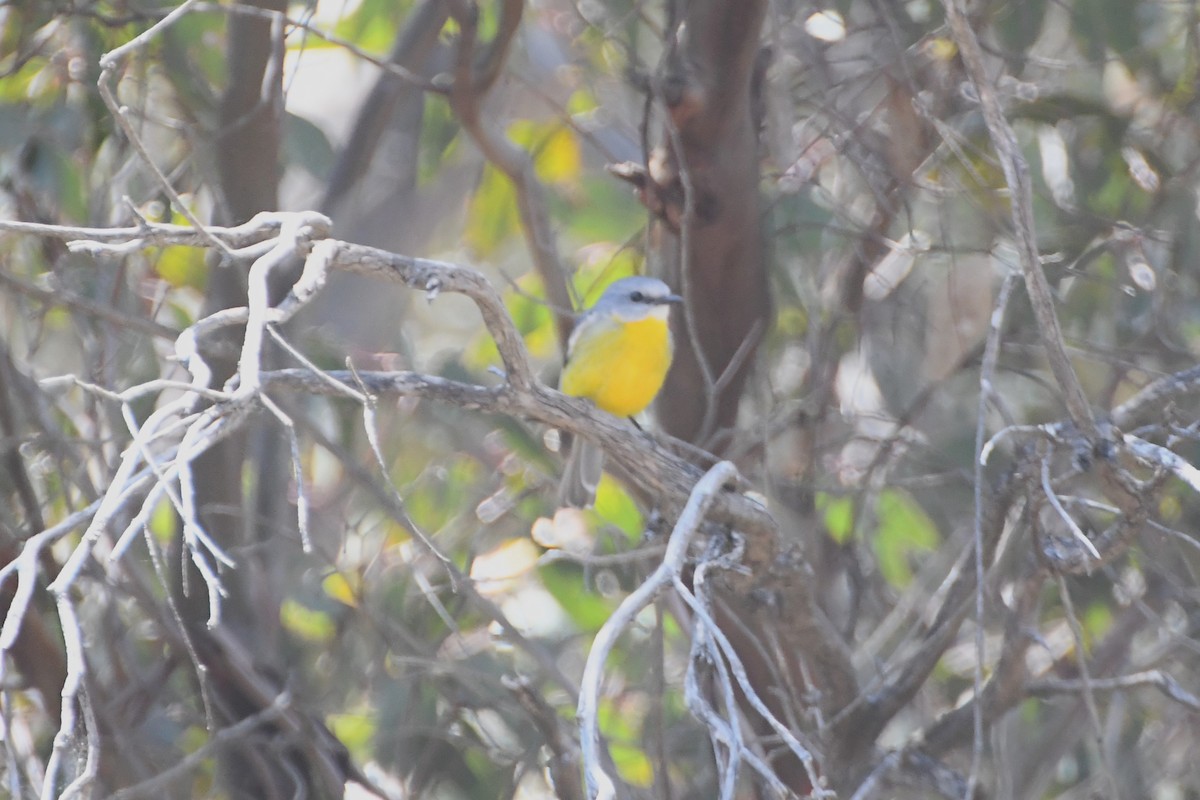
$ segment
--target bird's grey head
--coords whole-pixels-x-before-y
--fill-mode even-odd
[[[672,293],[670,287],[664,282],[655,278],[639,276],[622,278],[609,285],[603,294],[593,307],[593,312],[602,312],[618,315],[623,321],[631,322],[655,316],[665,319],[669,312],[670,305],[682,302],[682,298]]]

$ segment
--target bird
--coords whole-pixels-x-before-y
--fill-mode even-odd
[[[665,282],[652,277],[634,276],[620,279],[610,284],[596,302],[577,320],[568,341],[566,362],[560,377],[559,388],[565,394],[590,400],[600,409],[616,416],[633,417],[648,407],[660,391],[672,361],[673,343],[669,325],[670,307],[683,301]],[[604,453],[593,445],[577,438],[568,457],[559,491],[559,505],[582,508],[592,504],[601,474]]]

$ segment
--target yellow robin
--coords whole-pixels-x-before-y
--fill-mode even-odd
[[[673,344],[668,324],[670,307],[683,301],[663,281],[648,277],[628,277],[614,282],[578,320],[569,339],[567,358],[560,380],[560,388],[565,394],[590,399],[599,408],[616,416],[633,417],[645,409],[660,391],[672,360]],[[576,439],[566,465],[559,495],[560,505],[583,507],[591,504],[601,475],[603,456],[601,449]]]

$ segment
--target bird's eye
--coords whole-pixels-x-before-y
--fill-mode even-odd
[[[639,291],[635,291],[630,294],[630,299],[635,302],[642,302],[646,299],[644,295]]]

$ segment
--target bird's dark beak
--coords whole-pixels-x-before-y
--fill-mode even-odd
[[[670,294],[658,300],[659,304],[682,304],[683,300],[682,296],[674,294]]]

